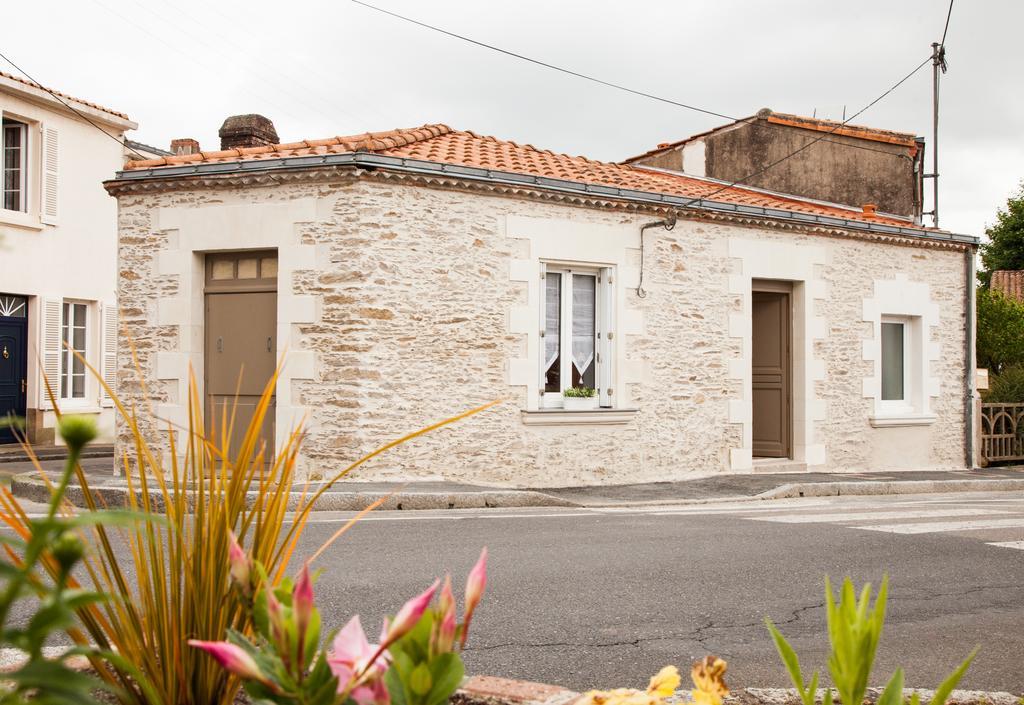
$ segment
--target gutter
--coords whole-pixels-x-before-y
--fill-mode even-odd
[[[661,206],[676,209],[684,208],[711,213],[765,218],[804,225],[816,225],[943,242],[977,245],[980,241],[977,237],[941,231],[931,231],[772,208],[737,204],[595,184],[417,159],[383,155],[371,152],[351,152],[339,154],[314,155],[228,162],[209,162],[187,165],[120,171],[110,185],[178,177],[269,173],[274,171],[329,166],[348,166],[369,169],[379,168],[397,172],[455,178],[507,186],[534,187],[556,192]]]
[[[976,287],[975,258],[976,247],[971,247],[965,251],[965,287],[964,300],[965,322],[964,356],[965,364],[965,442],[966,468],[974,469],[975,453],[975,397],[976,391],[975,328],[975,291]]]

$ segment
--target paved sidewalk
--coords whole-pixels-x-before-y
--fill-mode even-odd
[[[850,473],[729,474],[688,480],[613,486],[511,489],[450,482],[366,482],[343,480],[335,484],[317,503],[317,509],[339,511],[359,510],[381,497],[391,495],[381,507],[385,509],[454,509],[500,507],[602,507],[683,504],[812,496],[904,494],[977,491],[1024,491],[1024,467],[999,467],[962,471],[917,471]],[[125,503],[127,489],[126,480],[113,474],[113,458],[88,458],[82,462],[90,485],[109,505]],[[34,501],[46,501],[47,489],[30,463],[0,464],[0,471],[17,470],[10,479],[15,496]],[[50,460],[42,463],[47,473],[54,477],[60,470],[63,461]],[[72,485],[68,495],[73,503],[82,504],[81,488]],[[293,494],[293,504],[298,504],[303,487],[297,486]],[[308,489],[315,492],[321,486],[314,482]]]

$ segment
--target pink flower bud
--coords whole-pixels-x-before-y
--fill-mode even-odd
[[[253,658],[242,648],[229,642],[217,642],[194,640],[188,640],[189,645],[203,650],[212,655],[223,668],[245,680],[255,680],[265,684],[270,684],[267,676],[261,671]]]
[[[462,627],[461,644],[464,648],[471,620],[477,606],[482,598],[486,585],[486,571],[488,552],[486,547],[484,547],[477,562],[469,574],[466,587],[464,621]]]
[[[249,557],[239,544],[236,537],[233,532],[229,531],[229,550],[228,554],[229,562],[229,574],[232,582],[242,590],[244,594],[249,595],[251,592],[251,562]]]
[[[304,643],[306,632],[311,620],[314,607],[314,598],[312,582],[309,572],[308,564],[304,564],[298,580],[293,588],[292,599],[292,607],[296,620],[296,628],[300,652]]]
[[[446,575],[439,598],[438,609],[442,616],[455,612],[455,599],[452,591],[450,575]]]
[[[271,636],[273,641],[281,653],[287,653],[288,649],[286,634],[284,607],[276,597],[272,589],[266,589],[268,621],[271,629]]]
[[[439,584],[439,580],[435,580],[433,584],[424,592],[405,603],[388,626],[386,645],[390,645],[410,631],[419,621],[433,598]]]
[[[442,615],[438,630],[436,648],[436,653],[449,653],[453,650],[457,629],[457,624],[455,610],[453,609]]]

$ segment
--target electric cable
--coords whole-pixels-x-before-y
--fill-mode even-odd
[[[445,29],[380,7],[361,0],[351,0],[353,3],[417,26],[514,58],[607,87],[662,103],[708,115],[749,125],[761,129],[788,129],[783,126],[760,121],[756,118],[737,118],[723,113],[678,101],[557,65],[459,34]],[[826,140],[830,143],[902,158],[904,155],[866,146],[832,140]],[[844,120],[839,126],[847,124],[848,120]]]
[[[147,158],[131,147],[124,141],[120,140],[106,131],[87,116],[69,104],[57,93],[41,84],[33,78],[23,69],[1,52],[0,57],[24,76],[36,87],[48,93],[71,111],[105,135],[119,144],[124,148],[143,160]]]

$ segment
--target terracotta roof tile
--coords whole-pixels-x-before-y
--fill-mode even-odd
[[[998,270],[991,273],[991,288],[1000,291],[1009,297],[1020,301],[1024,301],[1024,271],[1020,270]]]
[[[669,173],[621,164],[596,161],[582,156],[571,156],[465,131],[454,130],[442,123],[416,128],[267,146],[235,149],[128,162],[124,169],[133,170],[202,162],[219,162],[300,156],[311,153],[321,154],[369,151],[384,155],[505,171],[698,199],[713,194],[716,201],[764,207],[907,227],[914,227],[908,220],[878,214],[866,214],[861,210],[812,202],[801,198],[775,195],[734,187],[719,191],[721,184],[681,174]]]
[[[130,120],[127,114],[110,109],[89,101],[83,100],[49,88],[42,89],[54,94],[65,100],[70,101],[93,108],[125,120]],[[5,72],[0,71],[0,77],[11,80],[33,88],[41,88],[36,83]]]

